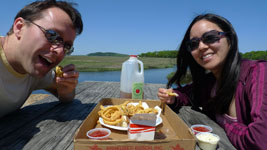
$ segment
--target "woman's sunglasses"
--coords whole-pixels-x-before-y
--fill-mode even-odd
[[[64,42],[62,37],[55,31],[50,29],[48,30],[47,30],[41,26],[29,20],[26,20],[26,21],[31,23],[37,26],[45,35],[45,36],[48,41],[49,42],[53,45],[60,45],[62,44],[64,48],[63,48],[65,55],[69,55],[74,51],[74,47],[70,44]]]
[[[188,51],[191,52],[199,47],[199,45],[200,41],[201,41],[206,44],[212,44],[218,41],[223,37],[224,37],[226,33],[225,32],[221,32],[214,30],[210,30],[212,31],[209,31],[203,34],[201,38],[195,38],[197,37],[190,39],[192,40],[189,40],[187,44],[188,46]]]

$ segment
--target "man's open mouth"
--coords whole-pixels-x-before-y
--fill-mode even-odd
[[[49,59],[45,57],[39,55],[39,60],[40,58],[41,63],[48,67],[50,67],[53,63],[54,62]]]

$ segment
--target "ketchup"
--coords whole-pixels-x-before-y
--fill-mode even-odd
[[[89,134],[89,136],[94,137],[102,137],[107,135],[109,133],[107,131],[95,130],[97,131],[93,131],[93,132]]]
[[[203,127],[193,127],[194,130],[201,132],[208,132],[209,130],[207,128]]]

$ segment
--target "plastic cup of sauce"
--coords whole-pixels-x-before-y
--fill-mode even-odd
[[[105,128],[95,128],[90,130],[86,133],[86,134],[88,138],[96,140],[107,140],[109,136],[111,133],[111,131],[109,129]]]
[[[196,124],[194,125],[193,126],[192,124],[191,129],[196,136],[197,133],[204,132],[212,132],[213,129],[209,126],[200,124]]]
[[[220,139],[221,138],[217,135],[213,133],[206,132],[202,132],[197,134],[196,133],[196,138],[198,142],[199,147],[204,150],[216,150],[217,145]]]

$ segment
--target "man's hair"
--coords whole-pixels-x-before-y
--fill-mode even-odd
[[[72,3],[64,1],[49,0],[45,0],[43,1],[38,1],[31,3],[27,5],[18,12],[14,19],[15,20],[20,17],[21,17],[26,20],[33,21],[39,19],[43,17],[42,14],[43,10],[45,10],[49,8],[56,7],[61,9],[68,14],[68,15],[72,21],[74,27],[76,31],[76,35],[78,35],[82,33],[83,28],[83,24],[82,20],[81,15],[78,10],[73,7],[73,6],[77,5],[76,3]],[[13,32],[13,25],[8,32],[7,35],[11,35]]]

